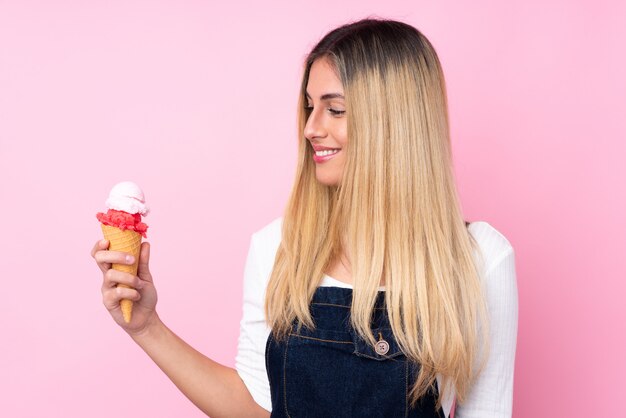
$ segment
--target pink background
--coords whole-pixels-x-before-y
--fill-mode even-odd
[[[626,119],[625,3],[616,1],[503,1],[443,2],[421,1],[323,1],[311,2],[219,2],[220,6],[198,1],[0,1],[0,275],[2,295],[0,306],[0,415],[15,417],[203,416],[112,321],[100,301],[101,275],[88,253],[101,234],[94,214],[101,209],[109,189],[117,181],[129,179],[142,184],[153,211],[148,218],[153,270],[160,297],[158,309],[167,324],[191,344],[217,361],[233,366],[241,311],[242,272],[251,234],[282,213],[292,182],[295,166],[295,109],[303,57],[321,36],[337,25],[371,15],[402,20],[419,28],[436,46],[447,78],[458,184],[468,220],[487,220],[511,241],[516,251],[520,308],[515,380],[514,417],[613,417],[623,398],[626,348],[624,259],[626,250],[625,191]]]

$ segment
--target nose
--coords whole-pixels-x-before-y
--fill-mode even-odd
[[[309,115],[304,130],[304,137],[311,141],[316,138],[326,136],[326,129],[324,125],[323,116],[322,111],[318,112],[315,108]]]

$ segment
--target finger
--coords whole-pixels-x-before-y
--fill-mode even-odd
[[[138,265],[138,274],[141,279],[152,283],[152,278],[149,267],[150,251],[150,244],[147,242],[143,242],[141,246]]]
[[[134,262],[134,257],[126,253],[103,250],[95,253],[94,257],[96,260],[100,269],[104,273],[112,268],[112,263],[119,264],[123,264],[132,265]]]
[[[102,240],[97,241],[92,248],[91,252],[91,256],[95,258],[95,253],[98,251],[107,249],[109,245],[109,241],[105,239],[100,239]]]
[[[136,290],[123,287],[119,287],[111,288],[104,292],[103,293],[103,303],[108,310],[112,310],[119,307],[120,300],[125,299],[136,301],[141,300],[141,294]]]
[[[135,261],[133,256],[130,254],[122,252],[105,250],[100,250],[102,251],[97,251],[94,255],[95,260],[100,264],[119,264],[132,265]]]
[[[117,286],[118,284],[122,284],[130,286],[136,289],[140,289],[144,286],[137,276],[135,276],[129,273],[112,269],[110,269],[104,273],[103,289],[110,288]]]
[[[91,252],[91,256],[97,261],[98,266],[103,273],[111,268],[111,263],[102,262],[98,262],[98,252],[106,251],[109,247],[109,240],[103,239],[96,242]]]

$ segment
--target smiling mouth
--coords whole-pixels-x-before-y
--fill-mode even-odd
[[[322,164],[334,158],[336,154],[337,154],[342,150],[340,149],[324,149],[326,150],[321,150],[315,151],[313,155],[313,159],[316,164]]]
[[[335,154],[341,150],[339,149],[331,149],[329,150],[325,150],[315,151],[315,155],[319,157],[321,157]]]

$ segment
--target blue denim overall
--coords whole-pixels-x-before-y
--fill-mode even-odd
[[[313,297],[310,307],[316,330],[311,330],[303,326],[298,335],[295,321],[288,339],[278,343],[270,333],[266,345],[266,368],[269,378],[272,406],[271,417],[360,417],[398,417],[445,418],[443,409],[435,410],[437,388],[423,396],[415,408],[411,408],[408,393],[414,381],[419,367],[407,361],[392,334],[384,306],[384,291],[379,291],[373,315],[372,330],[378,342],[374,347],[359,337],[351,326],[349,320],[352,289],[336,287],[318,287]]]

